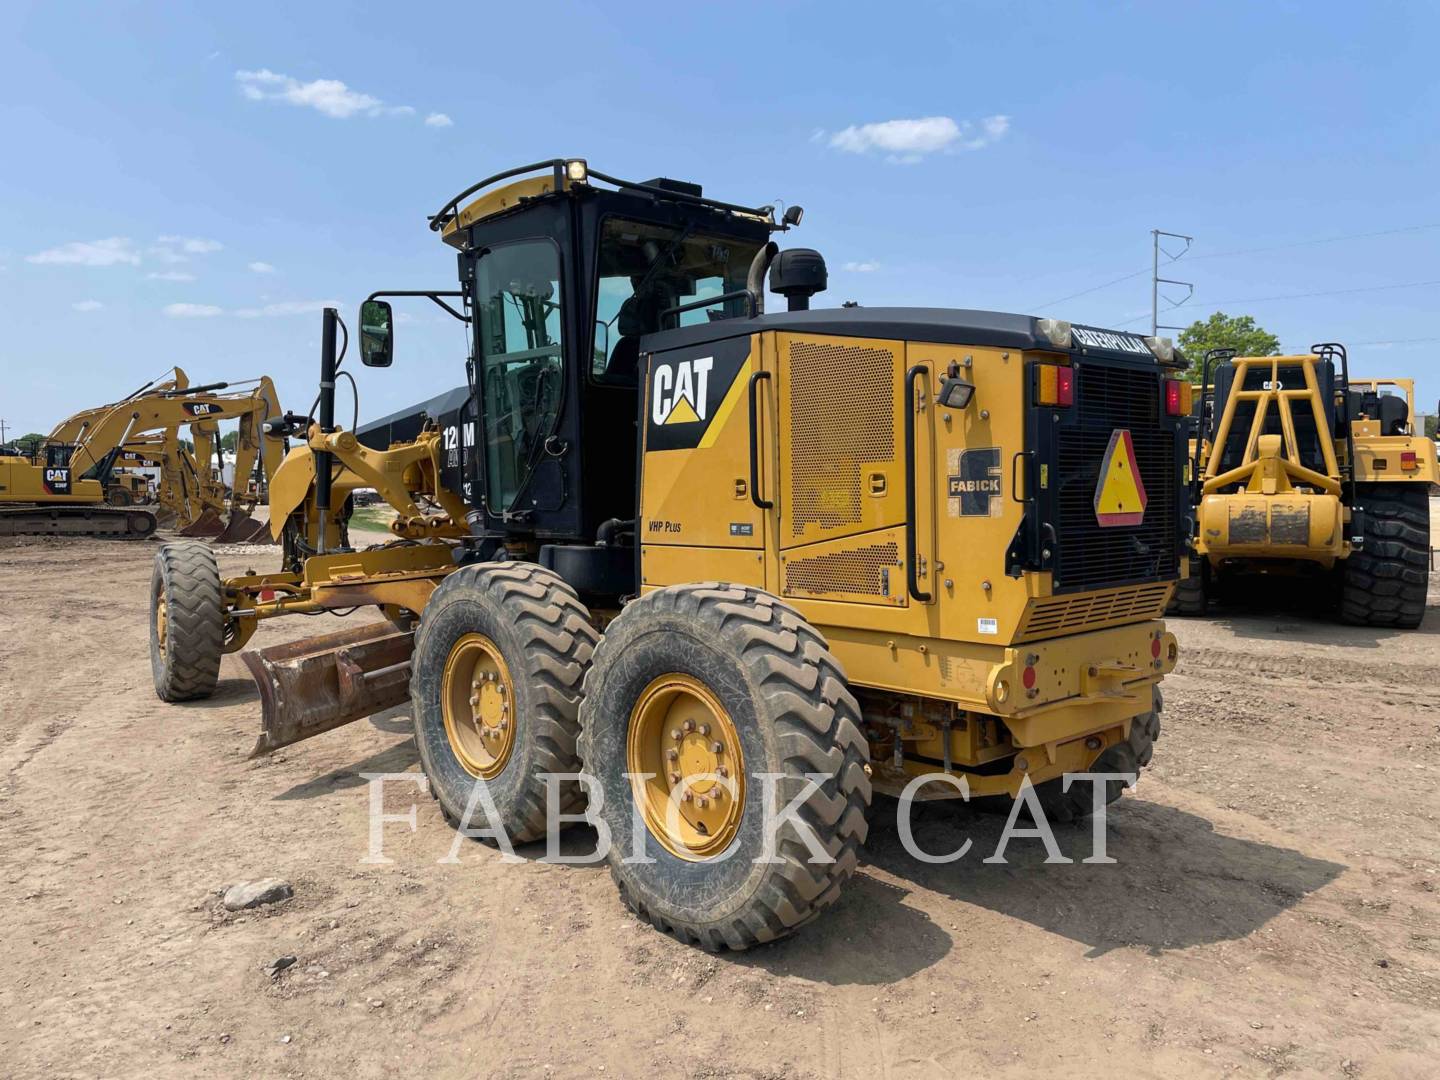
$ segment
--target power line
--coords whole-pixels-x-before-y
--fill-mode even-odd
[[[1440,223],[1433,223],[1409,226],[1377,231],[1306,240],[1294,241],[1281,244],[1190,256],[1191,260],[1226,258],[1315,245],[1401,234],[1440,228]]]
[[[1244,249],[1238,249],[1207,254],[1190,254],[1182,251],[1188,261],[1217,259],[1242,256],[1295,248],[1410,233],[1440,228],[1440,222],[1399,227],[1383,230],[1296,241]],[[1147,267],[1066,296],[1031,306],[1026,310],[1042,310],[1110,287],[1152,272],[1154,267]]]
[[[1218,309],[1228,305],[1249,304],[1329,296],[1348,295],[1363,293],[1440,285],[1440,280],[1423,281],[1333,290],[1316,291],[1305,293],[1245,298],[1236,298],[1205,302],[1205,306]],[[1146,317],[1142,315],[1113,324],[1117,326],[1127,325]],[[1174,306],[1190,306],[1200,302],[1200,298],[1192,298]]]

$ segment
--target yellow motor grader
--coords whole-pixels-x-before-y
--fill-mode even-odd
[[[958,309],[809,308],[827,277],[818,251],[778,248],[772,237],[799,224],[802,212],[724,203],[679,180],[623,181],[565,158],[500,173],[450,199],[429,222],[458,256],[459,289],[373,294],[359,306],[358,353],[367,366],[392,363],[392,298],[426,296],[467,326],[471,346],[463,389],[355,432],[334,425],[334,388],[347,334],[333,309],[323,316],[319,413],[272,420],[270,431],[304,436],[271,481],[271,530],[285,542],[282,568],[222,581],[208,547],[176,543],[159,551],[152,583],[151,659],[157,693],[167,701],[206,696],[215,686],[222,653],[242,651],[261,619],[378,607],[388,618],[243,655],[261,690],[260,755],[409,700],[424,774],[447,819],[465,820],[483,781],[483,821],[518,843],[545,835],[548,805],[571,811],[585,798],[612,838],[608,861],[627,905],[661,929],[708,948],[742,948],[788,934],[834,900],[856,864],[873,791],[927,798],[1030,796],[1067,821],[1119,796],[1124,781],[1067,785],[1067,773],[1133,774],[1149,761],[1160,726],[1158,682],[1175,664],[1177,645],[1160,618],[1178,576],[1186,538],[1185,435],[1169,342],[1018,315]],[[373,487],[397,512],[389,543],[355,549],[346,528],[350,491]],[[766,276],[787,310],[766,311]]]
[[[1215,350],[1205,355],[1198,436],[1192,444],[1194,538],[1188,576],[1178,587],[1172,609],[1182,614],[1201,614],[1215,595],[1246,576],[1260,574],[1292,579],[1301,587],[1332,584],[1340,615],[1348,623],[1381,627],[1416,628],[1426,608],[1430,558],[1429,495],[1440,481],[1435,444],[1417,429],[1412,379],[1350,379],[1345,347],[1326,342],[1299,356],[1239,357],[1231,350]]]

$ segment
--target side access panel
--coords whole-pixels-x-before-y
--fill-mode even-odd
[[[711,578],[764,586],[768,514],[762,505],[772,488],[773,415],[764,403],[774,395],[766,384],[773,375],[762,361],[759,336],[743,336],[649,355],[646,362],[643,401],[643,456],[638,538],[641,545],[641,585],[647,589]],[[753,440],[749,404],[754,397],[757,419]]]

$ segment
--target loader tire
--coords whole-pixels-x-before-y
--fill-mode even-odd
[[[106,503],[113,507],[127,507],[133,504],[134,500],[129,492],[122,488],[112,488],[106,492]]]
[[[1348,624],[1413,630],[1421,624],[1427,601],[1430,549],[1428,484],[1359,484],[1356,497],[1364,510],[1364,544],[1344,561],[1341,572],[1341,618]]]
[[[417,748],[430,788],[447,820],[472,830],[501,829],[513,844],[530,842],[546,835],[547,775],[556,774],[561,812],[573,811],[583,802],[576,745],[581,687],[597,638],[589,613],[570,586],[552,572],[532,563],[478,563],[451,572],[433,593],[421,614],[412,660],[411,703]],[[476,782],[483,781],[498,820],[490,820]]]
[[[586,679],[580,750],[587,775],[600,791],[591,795],[591,812],[610,833],[608,864],[625,905],[662,932],[712,951],[746,948],[786,936],[834,902],[858,863],[871,797],[867,744],[860,731],[860,710],[826,641],[795,610],[761,589],[705,582],[660,589],[630,603],[606,629]],[[776,827],[767,859],[765,817],[767,797]],[[828,861],[812,860],[798,817]],[[795,801],[795,818],[779,813]]]
[[[150,652],[153,679],[157,697],[170,703],[209,697],[216,687],[225,635],[225,615],[220,575],[212,548],[203,542],[185,541],[163,545],[155,556],[151,587]]]
[[[1204,615],[1207,609],[1206,570],[1201,560],[1191,558],[1189,562],[1189,576],[1178,581],[1174,592],[1165,613],[1184,616],[1195,616]]]

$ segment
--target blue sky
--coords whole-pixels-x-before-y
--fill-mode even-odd
[[[304,411],[314,393],[321,303],[335,300],[348,312],[372,288],[453,287],[454,261],[423,218],[478,177],[528,160],[577,154],[616,176],[693,178],[727,201],[802,203],[808,216],[787,242],[820,248],[831,265],[831,289],[820,301],[997,308],[1133,329],[1148,325],[1148,275],[1097,287],[1148,267],[1152,227],[1194,235],[1194,247],[1166,273],[1195,283],[1195,300],[1163,321],[1188,322],[1215,309],[1250,313],[1296,349],[1327,338],[1350,342],[1357,372],[1416,376],[1426,412],[1439,394],[1440,84],[1433,71],[1440,7],[1417,4],[775,4],[759,5],[605,5],[9,4],[0,55],[0,123],[7,151],[0,173],[0,303],[4,310],[0,411],[9,432],[45,431],[70,411],[120,396],[178,362],[196,382],[271,373],[287,406]],[[358,372],[362,416],[376,416],[461,383],[464,343],[456,326],[421,300],[405,310],[393,369]]]

